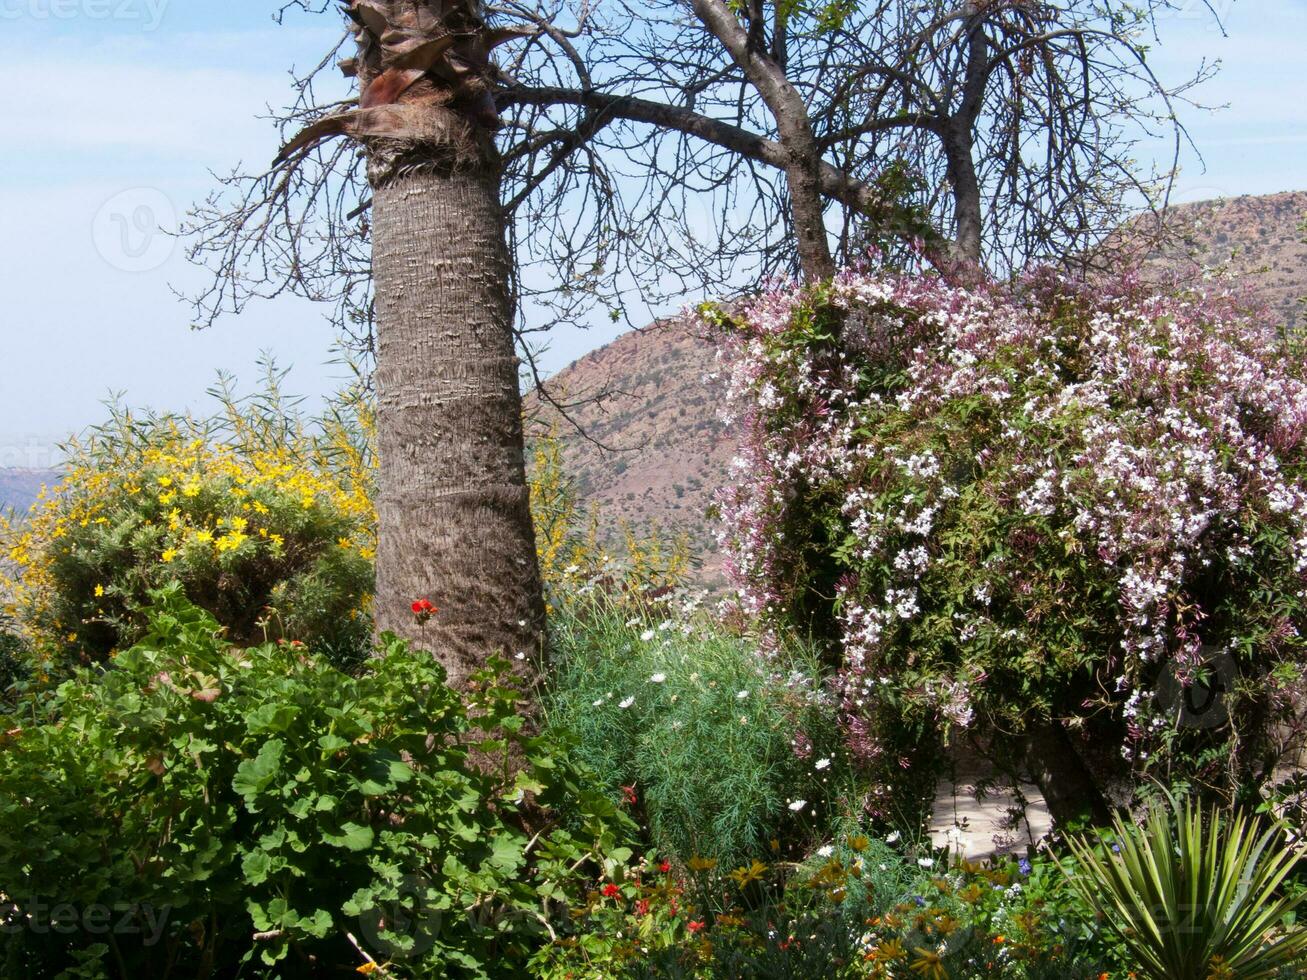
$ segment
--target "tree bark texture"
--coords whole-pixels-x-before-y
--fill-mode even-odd
[[[519,368],[512,332],[509,268],[496,163],[463,161],[448,167],[409,166],[375,188],[373,255],[377,314],[377,370],[379,446],[381,465],[378,507],[379,535],[375,613],[378,630],[391,631],[432,652],[448,670],[451,685],[460,686],[496,652],[510,658],[524,670],[536,662],[543,632],[544,611],[525,471]],[[427,597],[439,610],[425,625],[412,613],[412,602]]]
[[[952,183],[955,202],[956,236],[955,255],[961,264],[979,271],[982,262],[983,234],[983,208],[974,155],[974,132],[980,118],[990,74],[990,51],[981,4],[970,1],[967,5],[967,58],[961,100],[957,113],[946,123],[942,134],[949,177]]]
[[[1050,813],[1058,827],[1063,828],[1085,820],[1096,826],[1104,826],[1110,823],[1111,813],[1107,800],[1064,729],[1058,722],[1052,721],[1032,733],[1027,746],[1026,761],[1031,775],[1043,794]]]
[[[956,228],[954,255],[960,267],[981,270],[983,253],[983,209],[980,186],[973,159],[973,147],[970,129],[966,124],[955,120],[950,125],[943,137],[949,177],[953,185]]]

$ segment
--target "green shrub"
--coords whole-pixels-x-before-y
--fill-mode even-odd
[[[7,696],[14,684],[25,678],[28,659],[26,655],[26,648],[22,638],[17,631],[15,624],[0,612],[0,699]]]
[[[1282,886],[1305,855],[1301,843],[1287,844],[1281,830],[1239,812],[1227,817],[1214,808],[1206,814],[1190,801],[1181,805],[1172,800],[1171,805],[1154,807],[1142,828],[1117,816],[1111,842],[1105,845],[1074,838],[1068,842],[1079,863],[1078,873],[1068,875],[1090,908],[1096,910],[1129,951],[1131,967],[1150,980],[1251,980],[1279,975],[1279,971],[1307,962],[1307,930],[1292,918],[1307,893],[1286,894]]]
[[[629,825],[566,759],[566,744],[527,732],[504,666],[479,678],[466,703],[445,685],[443,671],[431,657],[391,641],[358,677],[349,676],[291,641],[241,651],[220,641],[216,621],[184,600],[176,586],[160,594],[147,636],[100,673],[83,670],[52,694],[26,703],[0,755],[0,891],[12,901],[0,937],[0,976],[53,976],[80,963],[88,976],[324,975],[365,966],[365,955],[396,963],[385,976],[513,977],[527,954],[569,923],[568,910],[612,861],[626,858],[614,835]]]
[[[789,652],[763,659],[755,645],[710,627],[693,627],[631,614],[628,608],[603,599],[570,606],[554,618],[551,636],[554,660],[546,704],[550,721],[579,735],[578,756],[616,799],[628,794],[645,820],[654,845],[683,862],[694,856],[712,857],[731,867],[770,852],[773,838],[797,849],[818,836],[846,778],[838,749],[835,718],[812,665]]]

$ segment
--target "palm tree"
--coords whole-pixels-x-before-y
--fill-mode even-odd
[[[519,370],[513,339],[509,259],[500,196],[500,161],[493,138],[500,124],[490,92],[492,48],[507,36],[488,29],[478,0],[351,0],[346,9],[359,50],[342,68],[359,80],[359,107],[326,117],[307,129],[282,151],[280,162],[293,162],[328,135],[348,135],[364,146],[374,197],[372,223],[377,329],[376,362],[380,467],[378,507],[379,533],[375,611],[377,626],[432,649],[459,685],[494,652],[531,663],[543,631],[543,604],[525,474]],[[439,607],[435,617],[413,615],[413,603],[426,598]]]

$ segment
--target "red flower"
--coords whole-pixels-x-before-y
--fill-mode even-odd
[[[636,901],[635,910],[637,915],[642,917],[648,915],[650,908],[650,904],[648,900],[643,899]]]
[[[437,612],[437,608],[427,599],[423,598],[413,602],[411,608],[413,613],[420,623],[424,623],[432,617]]]
[[[671,869],[670,861],[664,860],[658,865],[658,870],[664,874],[670,873]]]
[[[634,784],[621,787],[626,803],[633,806],[637,804],[638,800]]]
[[[616,884],[608,883],[603,887],[602,892],[603,896],[607,898],[616,898],[621,894],[620,889]]]
[[[705,922],[701,920],[697,920],[688,922],[687,927],[692,934],[696,934],[700,931],[705,928]]]

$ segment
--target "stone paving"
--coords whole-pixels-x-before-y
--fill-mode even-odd
[[[964,858],[980,860],[999,854],[1023,854],[1052,830],[1052,822],[1041,793],[1036,786],[1024,784],[1019,788],[1026,805],[1021,814],[1015,795],[1009,790],[994,789],[983,799],[976,799],[976,784],[986,773],[978,764],[958,764],[954,777],[939,781],[931,823],[932,843],[937,847],[947,847]]]

